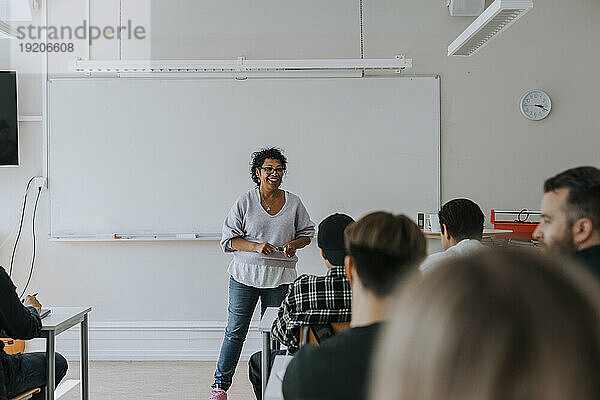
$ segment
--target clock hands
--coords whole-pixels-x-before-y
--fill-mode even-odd
[[[546,109],[545,106],[540,104],[534,104],[531,106],[533,106],[543,109],[545,111],[547,111],[547,107]]]
[[[546,117],[550,112],[552,105],[549,96],[544,91],[538,90],[531,90],[521,97],[520,106],[520,110],[523,116],[531,120],[540,120]]]

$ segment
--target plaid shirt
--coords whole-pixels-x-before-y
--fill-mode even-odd
[[[351,318],[351,286],[346,276],[344,266],[330,268],[326,276],[317,276],[303,275],[299,277],[291,284],[286,297],[283,301],[272,327],[272,336],[288,347],[291,352],[296,351],[299,347],[300,326],[308,324],[325,324],[335,322],[349,322]]]

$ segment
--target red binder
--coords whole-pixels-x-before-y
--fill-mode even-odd
[[[529,211],[525,209],[521,210],[503,211],[491,209],[491,222],[495,229],[510,230],[514,232],[508,236],[512,238],[517,239],[533,240],[532,235],[539,223],[540,222],[527,221],[530,215],[539,215],[540,211]],[[518,219],[508,220],[505,218],[502,220],[496,220],[499,214],[501,219],[503,215],[516,215]]]

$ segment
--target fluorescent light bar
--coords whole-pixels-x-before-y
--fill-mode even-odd
[[[17,39],[18,31],[10,25],[0,20],[0,39]]]
[[[90,73],[104,72],[112,73],[183,72],[226,72],[230,73],[268,71],[342,70],[392,70],[399,71],[412,67],[412,59],[407,59],[403,56],[397,56],[391,59],[317,59],[305,60],[301,59],[295,60],[247,60],[241,57],[236,60],[155,60],[133,61],[124,60],[114,61],[91,61],[79,59],[68,64],[71,71]]]
[[[531,9],[533,8],[533,0],[495,0],[487,9],[452,42],[448,48],[448,56],[470,56],[474,54],[481,48],[500,33],[506,29]]]

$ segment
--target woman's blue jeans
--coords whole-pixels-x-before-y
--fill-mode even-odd
[[[229,286],[228,321],[225,334],[221,348],[216,370],[214,376],[215,380],[213,387],[217,386],[226,391],[231,386],[232,380],[250,324],[253,313],[259,298],[261,301],[261,316],[263,315],[267,307],[279,307],[288,292],[289,284],[281,285],[275,288],[262,289],[242,284],[230,277]]]

